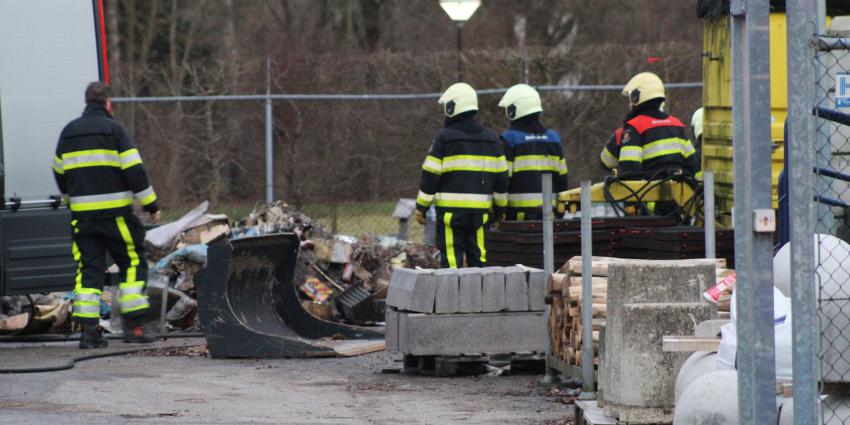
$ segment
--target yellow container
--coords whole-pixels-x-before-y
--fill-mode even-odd
[[[716,192],[716,204],[721,214],[721,222],[727,225],[731,225],[731,211],[733,200],[734,167],[732,157],[732,99],[731,46],[730,17],[704,19],[703,94],[704,117],[702,167],[715,173]],[[776,145],[772,157],[773,184],[772,189],[774,208],[778,207],[777,181],[783,166],[784,147],[782,145],[784,124],[787,108],[786,18],[784,13],[772,13],[770,17],[771,123],[771,138]]]

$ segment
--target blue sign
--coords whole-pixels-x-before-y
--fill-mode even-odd
[[[850,107],[850,73],[845,72],[836,74],[835,99],[836,107]]]

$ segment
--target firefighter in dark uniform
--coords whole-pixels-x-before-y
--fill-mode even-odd
[[[698,169],[696,150],[686,135],[686,127],[676,118],[660,110],[665,99],[664,87],[660,78],[653,73],[645,72],[636,75],[629,81],[623,90],[623,94],[628,97],[630,109],[623,125],[622,142],[618,158],[620,174],[624,176],[639,174],[643,178],[661,178],[676,174],[694,175]]]
[[[75,295],[72,317],[83,327],[79,348],[103,348],[109,344],[97,327],[100,315],[100,303],[105,276],[107,251],[120,269],[119,300],[124,326],[124,341],[132,343],[151,343],[155,339],[146,334],[140,320],[149,307],[145,289],[148,268],[144,253],[145,229],[132,210],[133,201],[137,199],[155,223],[160,216],[156,195],[147,178],[139,151],[134,145],[128,132],[111,114],[110,87],[101,81],[88,84],[85,93],[86,107],[81,116],[67,124],[61,132],[55,153],[53,171],[59,189],[68,199],[72,215],[73,254],[78,266],[74,289]]]
[[[510,171],[510,182],[508,194],[507,220],[542,220],[542,208],[543,204],[541,174],[552,173],[553,194],[567,190],[568,169],[564,157],[559,134],[555,130],[548,129],[540,123],[539,117],[543,109],[539,94],[531,85],[519,84],[510,88],[499,102],[499,106],[505,108],[507,117],[510,121],[510,128],[501,135]]]
[[[481,125],[475,118],[478,108],[477,95],[472,87],[464,83],[456,83],[447,89],[438,102],[444,106],[445,125],[437,134],[422,166],[420,189],[417,198],[416,220],[424,224],[425,214],[432,204],[437,208],[437,229],[436,242],[441,254],[441,267],[446,268],[463,268],[465,255],[466,265],[470,267],[486,265],[486,249],[484,241],[484,234],[493,218],[502,214],[507,201],[508,167],[498,135]]]

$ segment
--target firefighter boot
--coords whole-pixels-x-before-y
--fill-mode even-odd
[[[142,317],[124,317],[122,321],[123,335],[123,341],[126,343],[130,343],[147,344],[155,342],[158,339],[147,332],[143,324]]]
[[[82,325],[81,340],[80,338],[79,348],[83,349],[98,348],[103,348],[108,346],[108,341],[102,334],[96,325]]]

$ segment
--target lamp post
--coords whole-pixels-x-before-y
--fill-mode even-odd
[[[457,58],[458,78],[459,82],[463,80],[462,49],[462,27],[471,17],[480,6],[482,0],[440,0],[440,6],[455,23],[457,27]]]

